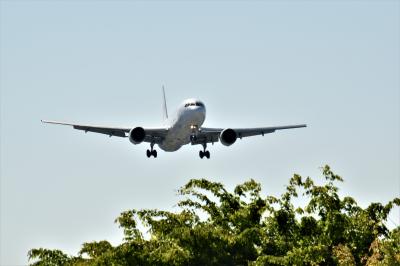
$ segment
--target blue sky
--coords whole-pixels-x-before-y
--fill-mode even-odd
[[[341,186],[341,195],[352,195],[363,207],[374,201],[385,202],[400,195],[400,5],[398,1],[308,1],[200,2],[58,1],[0,1],[1,177],[1,265],[27,264],[26,252],[33,247],[59,248],[75,254],[83,242],[106,239],[118,245],[123,235],[113,222],[120,212],[134,208],[176,209],[176,189],[192,178],[207,178],[224,183],[229,189],[250,178],[260,181],[265,195],[280,195],[293,172],[318,179],[321,165],[328,164],[346,180]],[[204,101],[207,108],[206,127],[247,127],[307,123],[309,128],[283,131],[261,137],[245,139],[228,148],[218,143],[210,147],[212,160],[198,159],[198,147],[187,146],[175,153],[159,152],[159,158],[148,160],[145,155],[146,145],[132,146],[128,140],[75,131],[69,128],[41,124],[39,119],[53,119],[76,122],[124,126],[156,126],[162,124],[161,86],[165,84],[170,114],[184,98],[197,97]],[[396,208],[387,224],[392,227],[400,224],[400,213]]]

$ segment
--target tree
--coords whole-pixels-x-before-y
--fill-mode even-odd
[[[328,165],[321,169],[326,183],[321,186],[316,185],[310,177],[304,178],[296,174],[291,178],[285,192],[278,198],[270,196],[262,197],[260,184],[252,180],[236,186],[233,192],[227,191],[221,183],[209,181],[205,179],[192,179],[177,192],[184,198],[177,203],[181,210],[177,213],[158,210],[131,210],[123,212],[115,221],[125,231],[123,243],[114,247],[106,241],[84,243],[81,250],[77,256],[69,256],[58,250],[33,249],[28,252],[28,258],[34,262],[30,265],[365,265],[400,265],[400,227],[390,232],[384,224],[391,210],[395,205],[400,206],[400,199],[395,199],[386,204],[373,203],[364,209],[358,206],[355,200],[350,197],[340,198],[335,183],[344,181],[341,177],[333,173]],[[308,198],[307,204],[303,207],[294,206],[293,199],[300,196]],[[142,223],[148,230],[149,238],[145,238],[138,228],[138,223]],[[200,219],[200,213],[205,214],[206,218]]]

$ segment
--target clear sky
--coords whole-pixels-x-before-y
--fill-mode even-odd
[[[386,202],[400,194],[400,1],[252,1],[186,2],[74,1],[1,1],[0,5],[1,172],[1,265],[27,264],[27,250],[36,247],[59,248],[75,255],[83,242],[106,239],[115,244],[121,243],[122,233],[113,222],[120,212],[134,208],[153,208],[176,210],[176,189],[192,178],[207,178],[224,183],[229,189],[251,177],[262,183],[264,195],[280,195],[293,173],[319,178],[320,166],[328,164],[346,179],[341,186],[341,195],[352,195],[364,207],[372,201]],[[282,131],[262,137],[247,138],[227,148],[219,143],[209,147],[211,160],[199,160],[199,146],[187,146],[174,153],[159,152],[159,158],[148,160],[145,154],[148,144],[134,146],[126,139],[80,132],[67,127],[40,124],[40,119],[49,119],[121,126],[156,126],[161,124],[161,87],[165,84],[170,114],[184,98],[197,97],[204,101],[207,108],[206,127],[246,127],[308,123],[308,128]],[[387,224],[392,227],[400,224],[400,213],[396,208]]]

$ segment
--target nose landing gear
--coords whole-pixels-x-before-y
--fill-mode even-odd
[[[195,143],[197,140],[197,136],[193,134],[190,136],[190,139],[191,143]]]
[[[192,145],[196,143],[194,142],[196,142],[198,138],[197,139],[197,134],[199,130],[197,125],[191,125],[190,127],[192,132],[190,136],[190,143],[191,141]]]
[[[154,144],[155,143],[151,143],[150,145],[151,149],[150,150],[148,149],[146,153],[146,154],[149,159],[152,155],[154,158],[157,158],[157,152],[154,148],[153,150]]]
[[[207,144],[205,142],[203,145],[203,152],[201,149],[199,152],[199,156],[202,160],[204,156],[205,157],[208,159],[210,158],[210,153],[207,149],[206,151]]]

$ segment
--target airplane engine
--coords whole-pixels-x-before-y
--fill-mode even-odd
[[[237,139],[237,133],[232,129],[228,128],[223,130],[220,135],[220,140],[223,145],[228,146],[229,146],[235,143]]]
[[[134,144],[139,144],[144,141],[146,134],[145,135],[145,130],[141,127],[134,127],[129,133],[129,140]]]

